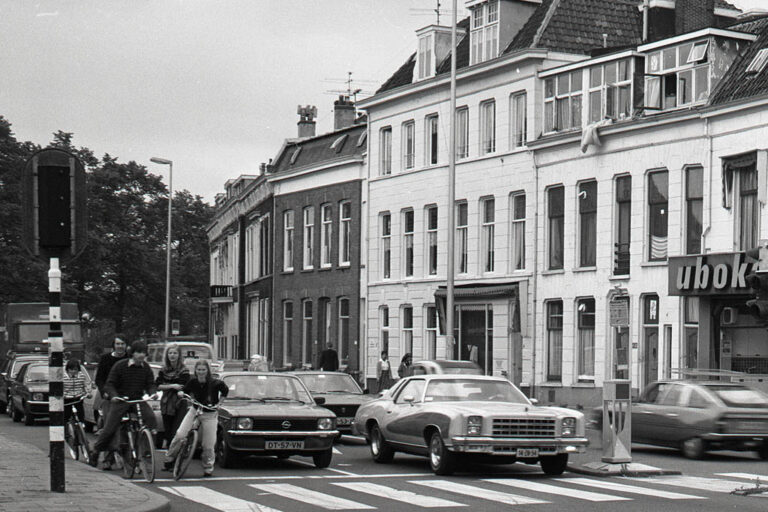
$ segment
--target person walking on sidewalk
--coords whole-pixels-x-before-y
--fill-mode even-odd
[[[400,378],[404,378],[410,376],[410,367],[412,363],[412,356],[410,352],[404,355],[399,366],[398,370],[398,374]]]
[[[324,371],[336,371],[339,366],[338,355],[337,351],[333,349],[333,345],[332,341],[327,343],[327,348],[321,352],[320,359],[320,368]]]
[[[156,398],[156,388],[154,375],[149,364],[145,361],[147,353],[147,344],[142,341],[135,341],[132,345],[132,358],[121,360],[114,364],[111,370],[104,389],[112,402],[102,430],[97,439],[90,454],[91,465],[96,466],[100,452],[109,450],[112,443],[112,438],[116,434],[123,416],[131,405],[121,401],[120,397],[130,400],[137,400],[142,398],[145,393]],[[154,435],[156,429],[156,420],[150,405],[143,401],[139,405],[146,426],[152,430]]]
[[[387,351],[382,351],[381,354],[380,359],[377,363],[377,392],[381,392],[388,388],[393,384],[393,380],[391,370],[391,365],[388,359],[388,355]]]
[[[177,392],[181,390],[190,378],[190,374],[182,360],[178,344],[169,344],[165,350],[164,366],[160,369],[155,383],[159,390],[163,392],[160,404],[160,408],[163,422],[165,443],[169,446],[182,418],[186,411],[185,403],[178,398]]]
[[[195,363],[194,375],[185,385],[179,396],[183,393],[190,395],[193,399],[206,406],[215,407],[228,393],[228,388],[224,382],[212,376],[209,362],[205,360],[199,360]],[[211,476],[214,468],[215,458],[215,448],[217,429],[218,411],[204,411],[200,418],[200,424],[202,452],[201,458],[205,477]],[[187,412],[178,429],[168,449],[164,466],[164,470],[171,470],[179,451],[182,440],[186,438],[193,425],[196,414],[195,407],[188,407]]]

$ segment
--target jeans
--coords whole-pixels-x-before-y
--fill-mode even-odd
[[[215,447],[217,432],[217,426],[218,412],[204,412],[199,416],[200,426],[198,431],[200,436],[200,442],[202,446],[202,453],[201,458],[204,471],[209,472],[213,471],[215,460]],[[181,441],[186,438],[192,427],[197,412],[195,408],[190,407],[180,425],[167,451],[166,460],[168,462],[174,461],[179,452]]]
[[[113,445],[113,438],[120,426],[122,418],[132,404],[127,404],[123,402],[112,402],[108,408],[103,428],[94,446],[94,450],[99,451],[111,450]],[[156,421],[155,416],[150,406],[145,401],[138,404],[141,408],[141,412],[144,424],[151,429],[156,429]]]

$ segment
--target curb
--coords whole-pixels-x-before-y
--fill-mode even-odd
[[[629,477],[644,477],[668,475],[681,475],[682,471],[663,469],[636,463],[622,464],[594,463],[579,465],[568,465],[567,468],[570,472],[592,476],[601,477],[626,476]]]
[[[87,465],[83,469],[100,474],[100,478],[111,480],[123,485],[134,487],[136,494],[141,493],[147,496],[146,502],[133,507],[121,507],[119,512],[171,512],[171,505],[169,499],[152,490],[146,488],[142,486],[115,474],[110,474],[102,470]]]

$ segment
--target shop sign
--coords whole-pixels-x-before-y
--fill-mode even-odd
[[[696,256],[669,257],[668,278],[668,295],[724,295],[747,294],[753,293],[744,280],[748,274],[752,272],[753,263],[746,261],[746,255],[742,252],[736,253],[719,253]]]
[[[625,297],[617,297],[609,301],[609,313],[610,325],[613,327],[625,327],[629,326],[629,300]]]

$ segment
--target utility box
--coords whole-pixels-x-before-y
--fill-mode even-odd
[[[602,461],[609,463],[628,463],[632,462],[631,453],[631,381],[627,379],[605,380],[603,386],[603,406],[602,439],[603,452]]]

